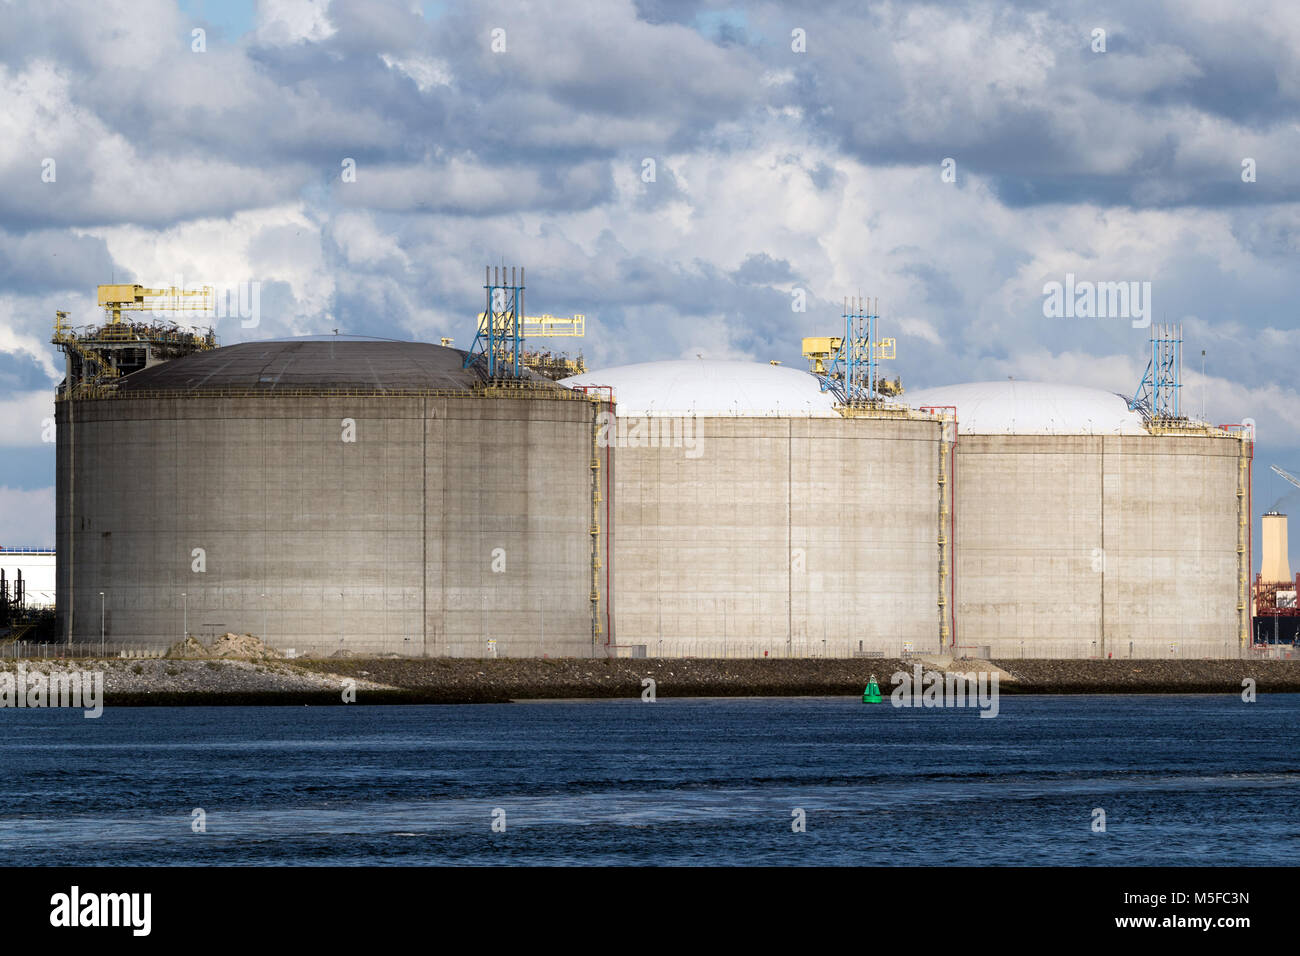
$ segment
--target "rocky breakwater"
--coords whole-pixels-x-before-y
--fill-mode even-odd
[[[103,702],[106,706],[182,704],[186,705],[340,703],[345,681],[354,680],[357,693],[373,693],[393,690],[378,683],[332,674],[326,670],[301,668],[283,659],[281,654],[252,635],[224,634],[207,646],[192,637],[174,645],[163,658],[131,659],[49,658],[0,661],[0,673],[25,674],[29,681],[34,673],[56,680],[60,674],[102,675]]]
[[[859,660],[823,659],[814,660],[608,659],[388,659],[296,661],[301,667],[372,680],[421,695],[431,702],[503,702],[511,700],[565,698],[638,698],[650,687],[644,681],[653,680],[656,697],[713,697],[861,695],[867,680],[874,674],[884,688],[893,672],[911,667],[911,662],[883,659]]]
[[[46,660],[22,662],[26,668],[50,674],[59,670],[102,671],[106,704],[251,704],[502,703],[514,700],[565,698],[639,698],[653,686],[655,698],[775,696],[859,696],[873,675],[887,699],[893,689],[892,676],[899,671],[997,672],[1001,694],[1241,693],[1244,679],[1253,679],[1258,693],[1300,692],[1300,660],[999,660],[797,659],[793,660],[625,659],[448,659],[372,658],[286,659],[251,635],[226,634],[207,646],[191,638],[172,647],[167,658],[135,660]],[[9,660],[0,667],[12,671],[17,664]]]
[[[1015,682],[1001,687],[1005,692],[1051,694],[1144,693],[1242,693],[1246,679],[1253,680],[1257,693],[1300,693],[1300,660],[1181,660],[1177,659],[1037,660],[988,661],[1015,676]],[[975,670],[980,661],[965,661]]]
[[[1017,694],[1192,693],[1241,693],[1243,678],[1254,678],[1258,692],[1300,692],[1300,661],[1254,660],[955,660],[939,666],[915,659],[756,659],[718,660],[696,659],[528,659],[488,660],[392,658],[295,662],[303,667],[370,680],[405,690],[431,702],[498,702],[510,700],[560,698],[633,698],[643,694],[646,678],[653,680],[656,697],[807,696],[860,696],[868,679],[874,675],[886,697],[892,690],[891,676],[900,670],[912,675],[916,668],[972,673],[998,671],[1000,692]]]

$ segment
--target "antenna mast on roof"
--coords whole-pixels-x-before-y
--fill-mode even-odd
[[[485,268],[486,307],[472,344],[466,355],[463,367],[468,369],[477,362],[488,381],[521,378],[523,367],[521,359],[522,329],[522,318],[524,314],[524,269],[519,266],[516,280],[516,267],[489,267]]]
[[[857,296],[845,298],[843,303],[844,335],[840,337],[809,337],[803,339],[803,354],[810,362],[810,371],[820,380],[822,391],[832,393],[841,405],[848,406],[879,403],[883,395],[879,373],[879,360],[894,359],[896,354],[895,338],[876,339],[878,316],[878,300]]]
[[[1145,419],[1185,420],[1181,407],[1182,326],[1160,325],[1151,327],[1151,356],[1136,393],[1129,402],[1128,409],[1141,411]]]

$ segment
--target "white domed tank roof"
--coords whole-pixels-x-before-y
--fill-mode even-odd
[[[1064,384],[1007,380],[942,386],[906,394],[906,400],[915,408],[926,406],[956,406],[960,434],[1091,435],[1147,435],[1140,412],[1129,410],[1127,400],[1117,394],[1091,388]]]
[[[831,394],[820,391],[820,382],[808,372],[769,364],[741,361],[695,359],[641,363],[596,370],[561,380],[561,385],[612,386],[619,415],[778,417],[838,417]]]

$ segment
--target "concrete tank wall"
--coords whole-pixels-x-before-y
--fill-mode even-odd
[[[671,441],[638,447],[634,423],[613,449],[615,483],[613,576],[615,631],[627,654],[643,645],[648,656],[850,655],[861,650],[897,655],[909,641],[916,652],[938,650],[938,476],[940,424],[934,420],[852,418],[702,417],[658,420],[661,434],[694,434],[695,448],[674,447]]]
[[[593,652],[591,601],[591,455],[594,407],[583,399],[418,396],[121,398],[58,403],[57,546],[61,633],[78,642],[99,640],[102,590],[107,641],[166,647],[188,632],[201,638],[231,630],[262,635],[275,647],[310,653],[488,656],[491,638],[499,656],[550,655],[587,656]],[[343,442],[343,419],[355,420],[355,442]],[[195,548],[205,549],[206,571],[193,571]]]
[[[993,657],[1040,656],[1106,657],[1235,656],[1238,648],[1240,567],[1237,546],[1241,502],[1237,495],[1241,442],[1231,438],[1167,435],[1134,436],[962,435],[957,449],[956,578],[957,645],[963,648],[991,647]]]

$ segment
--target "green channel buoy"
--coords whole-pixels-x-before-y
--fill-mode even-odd
[[[874,675],[872,675],[869,682],[864,690],[862,698],[863,703],[878,703],[882,702],[882,698],[879,686]]]

